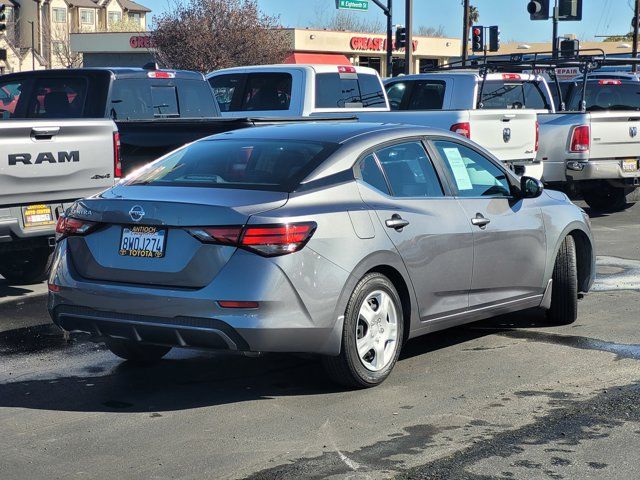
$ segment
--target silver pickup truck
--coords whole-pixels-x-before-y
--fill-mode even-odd
[[[53,244],[57,219],[74,200],[94,194],[113,185],[118,161],[118,137],[115,125],[111,120],[83,119],[59,119],[56,111],[57,105],[63,102],[72,103],[75,99],[82,100],[82,91],[73,91],[72,86],[52,85],[43,91],[16,91],[16,95],[32,95],[33,119],[12,120],[14,107],[0,107],[0,204],[0,274],[10,283],[31,283],[39,281],[45,277]]]
[[[540,143],[538,157],[543,163],[543,179],[545,183],[583,198],[592,209],[602,211],[616,211],[626,208],[639,200],[640,172],[640,135],[640,83],[635,76],[616,73],[593,73],[588,76],[583,104],[583,79],[563,83],[567,111],[537,115],[540,128]]]

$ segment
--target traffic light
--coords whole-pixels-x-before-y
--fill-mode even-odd
[[[402,26],[398,26],[396,29],[395,36],[395,48],[398,49],[402,49],[406,47],[407,43],[407,41],[406,28]]]
[[[2,32],[6,30],[6,16],[5,12],[6,6],[5,4],[0,4],[0,32]]]
[[[560,0],[558,5],[559,9],[559,19],[563,21],[582,21],[582,0]]]
[[[527,10],[530,15],[530,20],[548,20],[550,11],[550,0],[531,0],[527,6]]]
[[[484,27],[480,26],[472,26],[472,52],[483,52],[485,43],[484,42]]]
[[[498,26],[491,26],[489,29],[489,51],[495,52],[499,51],[500,45],[500,31]]]
[[[560,43],[560,54],[562,57],[569,58],[577,56],[579,53],[579,41],[574,39],[563,39]]]

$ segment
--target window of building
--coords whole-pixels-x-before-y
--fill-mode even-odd
[[[15,12],[14,8],[10,6],[6,6],[5,11],[6,21],[9,22],[15,22]]]
[[[129,13],[129,20],[133,21],[137,23],[140,23],[141,19],[141,14],[136,12],[132,12],[134,13]]]
[[[52,49],[53,53],[58,55],[62,55],[63,53],[64,46],[62,42],[58,41],[53,41],[52,44]]]
[[[86,25],[94,25],[95,23],[95,14],[94,10],[90,9],[80,9],[80,18],[81,24]]]
[[[53,22],[56,23],[66,23],[67,19],[66,14],[66,9],[64,8],[53,8],[52,11]]]
[[[109,13],[108,11],[108,24],[111,25],[119,23],[122,19],[122,15],[121,12],[114,11],[110,11]]]

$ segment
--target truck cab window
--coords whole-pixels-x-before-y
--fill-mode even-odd
[[[178,101],[177,96],[176,87],[167,85],[168,86],[151,86],[151,94],[153,113],[154,117],[158,118],[175,117],[179,117]]]
[[[493,80],[485,82],[482,94],[482,101],[483,109],[520,109],[524,108],[531,109],[549,109],[550,107],[545,95],[537,82],[530,82]]]
[[[290,105],[292,85],[292,76],[288,73],[249,73],[244,91],[243,100],[239,110],[244,111],[288,110]]]
[[[28,107],[27,118],[82,118],[84,115],[84,106],[86,97],[87,83],[84,79],[76,77],[77,78],[42,78],[37,81],[31,94]]]

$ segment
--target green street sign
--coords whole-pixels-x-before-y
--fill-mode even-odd
[[[360,11],[367,11],[369,8],[369,0],[336,0],[336,7],[339,9],[353,10]]]

